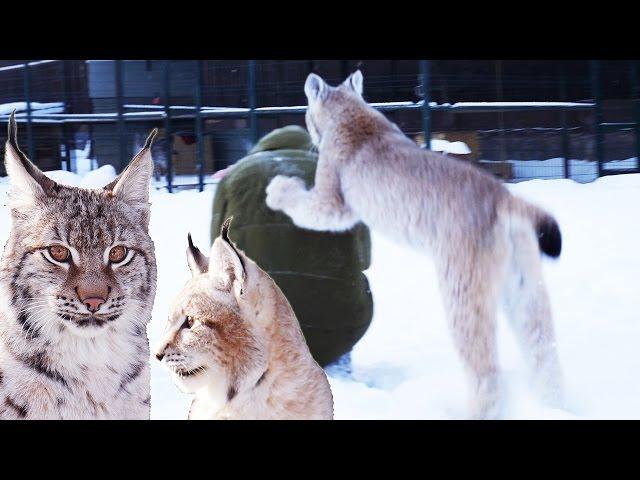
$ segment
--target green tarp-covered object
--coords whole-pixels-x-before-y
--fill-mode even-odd
[[[318,154],[311,151],[310,137],[303,128],[290,126],[275,130],[261,139],[248,156],[236,163],[218,185],[214,201],[211,235],[213,241],[219,234],[222,222],[229,216],[233,216],[232,240],[252,259],[273,278],[293,307],[313,356],[323,367],[349,351],[364,334],[372,319],[373,303],[366,276],[361,272],[369,267],[371,246],[368,229],[361,223],[346,233],[317,232],[297,228],[286,214],[270,210],[265,203],[265,190],[270,180],[278,174],[302,177],[309,187],[313,185]]]

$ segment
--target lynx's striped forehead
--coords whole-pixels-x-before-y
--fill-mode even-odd
[[[60,186],[54,196],[50,196],[34,208],[18,214],[19,220],[14,224],[16,234],[32,241],[28,243],[43,241],[55,241],[67,243],[80,250],[102,247],[118,241],[139,240],[146,236],[146,223],[143,213],[120,200],[107,191]]]

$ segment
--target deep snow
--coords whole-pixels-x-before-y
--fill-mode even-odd
[[[524,364],[504,317],[499,319],[499,346],[507,393],[504,418],[640,418],[640,294],[640,226],[638,209],[640,205],[640,174],[601,178],[591,184],[578,184],[571,180],[534,180],[508,185],[513,192],[540,204],[556,216],[563,232],[563,253],[558,261],[544,260],[544,271],[553,306],[560,359],[564,371],[567,403],[563,410],[552,410],[540,404],[528,388]],[[373,233],[373,264],[367,272],[374,297],[375,315],[371,327],[352,352],[353,374],[349,376],[337,370],[329,370],[337,419],[356,418],[466,418],[467,388],[461,365],[451,342],[438,293],[432,263],[427,257],[391,242]],[[149,336],[153,346],[163,329],[169,302],[189,277],[185,256],[187,232],[191,232],[195,242],[203,248],[209,244],[209,223],[214,189],[203,192],[186,191],[170,194],[165,191],[153,191],[151,233],[155,243],[158,263],[158,287]],[[179,392],[156,360],[152,358],[152,418],[185,418],[191,398]],[[114,170],[104,167],[81,179],[67,172],[50,172],[51,176],[66,183],[96,188],[113,178]],[[5,243],[9,228],[8,209],[3,205],[0,212],[0,242]],[[0,179],[0,195],[5,205],[7,186],[6,179]]]

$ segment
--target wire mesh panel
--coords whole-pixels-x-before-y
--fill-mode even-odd
[[[636,166],[636,153],[635,137],[632,129],[625,129],[620,131],[604,133],[604,142],[605,162],[603,165],[603,169],[610,171],[634,169]]]
[[[331,85],[338,85],[358,68],[364,73],[364,99],[377,106],[415,142],[424,146],[425,110],[429,118],[431,148],[474,163],[511,182],[532,178],[570,178],[586,182],[615,169],[624,170],[637,167],[634,123],[638,107],[629,99],[638,95],[632,79],[631,61],[602,61],[595,81],[593,63],[586,61],[492,61],[431,60],[428,79],[429,108],[423,108],[424,88],[419,60],[125,60],[35,60],[27,61],[0,61],[0,121],[6,122],[7,115],[15,107],[20,125],[20,143],[39,166],[45,170],[64,169],[80,173],[109,164],[121,172],[153,127],[160,130],[152,151],[155,163],[154,182],[158,188],[200,187],[215,181],[212,174],[244,157],[260,137],[273,129],[293,124],[304,126],[304,82],[310,71],[319,74]],[[592,106],[597,85],[598,116]],[[623,124],[621,129],[595,124]],[[602,170],[598,171],[596,158],[603,158]]]
[[[203,62],[202,69],[203,73],[202,82],[203,101],[205,106],[216,107],[248,107],[248,64],[247,60],[208,60]]]

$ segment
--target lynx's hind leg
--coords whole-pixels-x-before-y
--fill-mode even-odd
[[[543,280],[540,250],[537,239],[531,225],[515,218],[509,228],[509,257],[502,297],[503,307],[526,359],[532,378],[533,387],[545,403],[554,406],[560,406],[562,402],[562,383],[560,366],[556,349],[550,302]]]
[[[473,418],[488,419],[500,417],[502,408],[502,389],[498,363],[496,337],[496,316],[499,299],[499,287],[503,270],[501,259],[491,252],[479,253],[472,247],[460,248],[439,266],[440,283],[445,308],[456,348],[460,355],[471,385],[471,412]]]

